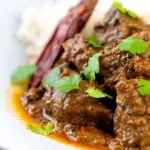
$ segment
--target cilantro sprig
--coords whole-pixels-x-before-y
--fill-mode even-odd
[[[98,53],[95,54],[90,58],[88,62],[88,66],[84,69],[84,74],[86,78],[87,79],[91,81],[94,81],[95,79],[95,75],[99,73],[100,70],[99,59],[100,54]]]
[[[99,42],[94,35],[90,35],[92,36],[89,36],[88,43],[94,47],[95,48],[102,48],[102,46]]]
[[[114,1],[113,4],[114,7],[118,9],[123,13],[126,13],[126,9],[124,8],[123,4],[117,1]]]
[[[137,19],[138,18],[136,14],[137,13],[135,13],[132,11],[124,7],[123,4],[117,1],[114,1],[113,4],[113,6],[119,10],[123,13],[135,19]]]
[[[55,87],[55,82],[59,80],[59,75],[61,71],[62,70],[58,67],[56,68],[55,68],[51,71],[50,72],[46,81],[47,88],[48,87]]]
[[[31,130],[30,131],[35,133],[38,134],[42,135],[47,136],[53,132],[52,129],[53,131],[54,125],[51,123],[46,124],[48,125],[40,124],[41,125],[37,124],[29,124],[27,125],[27,129]]]
[[[76,74],[71,75],[73,76],[64,77],[59,80],[55,82],[55,88],[60,91],[65,92],[69,92],[76,89],[79,89],[79,84],[81,80],[81,79],[80,75]]]
[[[50,72],[46,81],[46,86],[49,87],[53,87],[58,90],[64,92],[69,92],[76,89],[79,89],[79,83],[81,80],[81,79],[80,75],[76,74],[74,74],[71,76],[64,77],[60,79],[59,80],[59,75],[61,71],[62,70],[58,67],[54,69]]]
[[[32,64],[26,64],[28,65],[24,65],[17,68],[16,71],[13,72],[11,78],[11,83],[15,84],[19,84],[30,78],[34,72],[35,72],[37,68],[36,65]]]
[[[128,9],[126,9],[126,13],[129,14],[127,15],[135,19],[139,18],[137,17],[139,16],[135,15],[137,14],[132,11]]]
[[[111,99],[112,99],[112,96],[109,95],[105,93],[100,89],[92,87],[90,88],[88,88],[86,92],[86,94],[87,92],[89,96],[95,98],[103,98],[107,97]]]
[[[138,91],[141,96],[145,96],[150,95],[150,81],[149,80],[139,79],[138,82]]]
[[[139,38],[135,37],[130,37],[126,39],[119,44],[118,47],[119,48],[122,50],[127,51],[133,54],[141,54],[147,51],[148,47],[148,44],[143,40]]]

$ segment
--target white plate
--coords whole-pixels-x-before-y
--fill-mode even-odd
[[[25,126],[22,125],[19,120],[12,116],[12,114],[8,112],[5,105],[5,100],[6,90],[9,85],[9,80],[11,73],[18,65],[23,64],[26,59],[26,55],[24,49],[20,43],[16,39],[15,35],[19,22],[19,17],[24,10],[29,6],[36,6],[41,7],[45,2],[49,2],[51,0],[0,0],[0,52],[1,50],[0,59],[0,70],[1,68],[0,75],[0,147],[3,147],[9,150],[49,150],[53,149],[58,150],[67,150],[76,149],[65,145],[38,135],[33,134],[25,129]],[[146,14],[150,11],[149,7],[150,5],[150,1],[148,0],[131,1],[131,0],[123,0],[126,6],[141,15]],[[78,0],[54,0],[59,1],[58,5],[62,10],[68,7],[72,3]],[[104,8],[110,5],[112,0],[100,0],[101,5],[100,6],[100,11],[103,12]]]

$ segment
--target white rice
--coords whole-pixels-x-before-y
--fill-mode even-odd
[[[25,11],[21,17],[21,23],[17,32],[17,36],[20,41],[24,44],[26,51],[29,56],[36,56],[40,54],[43,49],[43,48],[48,40],[51,36],[59,20],[62,15],[57,11],[49,5],[45,5],[44,8],[40,9],[36,8],[29,8],[26,10]]]
[[[43,49],[43,48],[51,36],[58,22],[65,14],[67,10],[65,12],[64,9],[58,9],[57,7],[53,7],[52,8],[50,4],[45,4],[43,8],[40,9],[36,8],[29,8],[25,11],[21,17],[21,23],[19,28],[17,32],[17,36],[20,41],[24,44],[27,54],[27,55],[31,57],[39,55]],[[85,28],[82,33],[86,37],[90,34],[92,34],[93,27],[95,23],[101,21],[106,11],[108,10],[112,3],[112,0],[100,0],[95,11],[89,21],[89,22]],[[122,0],[127,8],[128,8],[136,12],[139,16],[144,16],[147,22],[150,22],[149,7],[149,0],[145,0],[136,2],[137,1],[125,0],[127,1]]]

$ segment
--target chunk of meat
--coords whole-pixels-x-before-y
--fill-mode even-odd
[[[113,43],[109,45],[104,46],[103,49],[92,50],[88,49],[88,45],[86,41],[82,36],[82,35],[78,34],[73,38],[69,40],[64,44],[64,48],[65,50],[61,58],[62,60],[72,64],[74,65],[78,72],[83,73],[84,68],[86,67],[89,59],[93,54],[99,52],[100,54],[100,66],[101,70],[100,74],[102,74],[104,79],[105,85],[106,85],[111,88],[114,88],[114,85],[121,80],[125,78],[131,79],[132,78],[143,76],[149,76],[150,74],[150,48],[146,53],[138,55],[134,55],[119,49],[117,45],[121,42],[123,41],[121,40],[120,39],[117,43]],[[132,36],[137,37],[144,40],[149,43],[150,36],[150,32],[148,31],[144,31],[137,33],[132,35]]]
[[[64,53],[62,55],[61,59],[68,62],[72,64],[76,67],[79,72],[82,72],[85,67],[86,66],[89,59],[92,55],[93,53],[94,52],[88,49],[88,45],[87,43],[81,34],[77,34],[76,36],[75,34],[75,37],[69,40],[63,44],[64,49]]]
[[[133,58],[132,63],[132,70],[134,70],[136,74],[136,76],[141,77],[139,76],[143,76],[149,78],[150,76],[150,48],[143,54],[137,55]],[[144,31],[142,32],[138,35],[136,36],[139,36],[149,44],[150,47],[150,32],[148,31]]]
[[[118,83],[116,87],[117,93],[117,108],[115,114],[114,120],[115,132],[117,137],[116,139],[119,143],[121,145],[128,148],[137,148],[141,149],[145,147],[150,147],[150,96],[143,96],[141,97],[138,92],[137,81],[136,79],[132,80],[123,80]]]
[[[105,50],[100,51],[100,60],[101,74],[103,75],[105,84],[109,87],[114,88],[114,84],[115,86],[117,82],[124,78],[126,78],[126,69],[133,56],[126,52],[119,49],[115,43],[113,46],[107,46],[103,49]]]
[[[105,83],[111,86],[112,85],[114,86],[125,74],[123,71],[124,69],[122,68],[126,66],[124,65],[129,63],[127,62],[130,60],[131,56],[130,54],[118,49],[117,44],[106,46],[102,49],[98,50],[99,49],[95,50],[88,49],[88,45],[86,41],[81,34],[77,34],[75,37],[67,41],[64,45],[64,52],[62,55],[61,59],[65,61],[74,65],[77,69],[77,71],[81,72],[82,73],[84,69],[87,65],[89,59],[94,53],[99,52],[100,52],[100,64],[101,72],[104,77]]]
[[[68,138],[74,141],[77,141],[79,143],[84,143],[84,145],[89,145],[95,148],[99,148],[97,149],[103,148],[101,149],[105,150],[102,146],[107,144],[107,142],[111,137],[110,135],[105,133],[105,135],[103,131],[97,129],[96,127],[92,126],[77,126],[70,124],[65,124],[63,128],[63,132],[67,135]],[[107,148],[106,148],[106,150],[109,150]]]
[[[146,28],[144,22],[140,19],[134,19],[122,13],[117,9],[113,7],[108,11],[108,12],[105,17],[105,19],[103,23],[99,23],[99,24],[95,26],[95,32],[94,32],[96,36],[100,43],[104,45],[104,44],[109,45],[110,45],[111,42],[115,42],[121,39],[123,39],[131,35],[136,32],[138,32]]]
[[[100,54],[100,64],[101,72],[104,77],[104,80],[106,84],[110,87],[114,87],[114,86],[121,78],[125,77],[125,67],[133,56],[128,53],[118,49],[117,45],[115,44],[107,46],[106,46],[102,49],[95,49],[97,50],[92,49],[88,49],[88,44],[81,34],[77,34],[75,37],[69,40],[63,45],[64,47],[64,52],[62,55],[61,60],[64,61],[74,65],[78,72],[83,73],[84,68],[86,67],[89,59],[93,54],[99,52]]]
[[[81,91],[73,91],[69,93],[65,94],[60,92],[53,89],[50,89],[45,95],[43,98],[45,102],[45,109],[50,116],[61,122],[67,122],[78,125],[96,125],[96,123],[101,121],[103,124],[103,120],[110,121],[112,121],[113,117],[113,113],[101,103],[96,101],[95,99],[90,97],[86,94]]]
[[[140,74],[137,76],[144,75],[150,77],[150,58],[149,60],[145,60],[139,57],[136,57],[134,60],[134,68],[137,74]]]
[[[100,51],[100,62],[101,72],[104,77],[104,81],[107,86],[113,88],[120,80],[125,79],[130,79],[138,77],[150,77],[150,48],[144,53],[139,55],[137,54],[134,55],[119,49],[116,43],[115,43],[108,46],[105,46],[104,49]],[[138,38],[142,39],[150,45],[150,32],[148,31],[144,31],[131,35],[134,37],[138,37]],[[120,42],[122,41],[121,39]]]
[[[46,91],[45,83],[41,83],[43,84],[40,87],[36,88],[32,88],[25,92],[24,96],[21,98],[21,102],[27,112],[35,119],[39,117],[40,120],[44,120],[43,111],[43,97]],[[56,67],[60,67],[61,70],[60,77],[61,78],[65,76],[73,75],[72,74],[76,72],[74,71],[70,68],[68,63],[66,62],[59,61],[56,63]]]
[[[146,53],[138,55],[133,55],[129,53],[119,49],[117,45],[121,42],[123,41],[119,39],[117,43],[113,43],[109,45],[104,46],[103,49],[92,50],[88,49],[88,45],[86,41],[82,36],[82,35],[78,34],[73,38],[69,40],[64,44],[64,48],[65,50],[61,58],[63,60],[74,65],[78,72],[83,73],[84,68],[86,67],[89,59],[93,54],[99,52],[100,54],[100,66],[101,70],[100,74],[102,74],[104,78],[105,85],[106,85],[111,88],[114,88],[114,85],[121,80],[125,78],[131,79],[132,78],[143,76],[149,76],[150,74],[150,48]],[[149,43],[150,36],[150,32],[148,31],[144,31],[137,33],[132,35],[132,36],[137,37],[144,40]]]

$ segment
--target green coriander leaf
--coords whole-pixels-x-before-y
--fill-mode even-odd
[[[100,54],[98,53],[95,54],[90,58],[88,62],[88,66],[84,69],[84,74],[86,78],[87,79],[91,81],[94,81],[95,79],[95,74],[98,74],[100,71],[99,58]]]
[[[81,80],[81,79],[80,75],[76,74],[72,74],[74,75],[68,77],[64,77],[61,79],[55,82],[55,88],[60,91],[65,92],[69,92],[76,89],[79,89],[79,83]]]
[[[122,5],[123,4],[117,1],[114,1],[113,4],[113,6],[119,10],[123,13],[126,14],[131,17],[135,19],[137,19],[138,18],[136,14],[132,11],[126,8]]]
[[[86,67],[84,70],[84,74],[86,78],[87,79],[91,81],[94,81],[95,79],[95,71],[90,67]]]
[[[145,96],[150,95],[150,81],[149,80],[145,80],[141,79],[139,80],[138,81],[138,91],[140,95]]]
[[[33,132],[37,134],[38,134],[42,135],[47,136],[52,133],[52,128],[53,130],[54,126],[52,123],[48,123],[47,125],[41,124],[40,125],[36,124],[29,124],[27,125],[27,129],[28,129]]]
[[[60,68],[55,68],[51,71],[50,72],[47,79],[46,84],[48,87],[54,87],[55,86],[55,82],[59,80],[59,75],[61,71]]]
[[[49,136],[48,135],[53,133],[53,131],[52,131],[54,127],[54,124],[50,122],[44,127],[45,131],[45,136]]]
[[[118,49],[119,48],[122,50],[127,51],[133,54],[141,54],[147,51],[148,47],[148,44],[143,40],[136,37],[130,37],[126,39],[118,45]]]
[[[114,1],[113,4],[114,7],[118,9],[123,13],[126,13],[126,10],[122,4],[123,3],[117,2],[119,1]]]
[[[88,43],[90,44],[95,48],[102,48],[102,46],[96,38],[95,36],[91,35],[89,38]]]
[[[129,14],[127,15],[135,19],[137,19],[137,17],[136,13],[135,13],[132,11],[128,9],[126,9],[126,13]]]
[[[112,99],[112,96],[109,95],[105,93],[100,89],[92,87],[92,88],[87,89],[87,91],[86,91],[90,97],[99,98],[103,98],[107,97],[111,99]]]
[[[16,71],[12,73],[11,79],[11,83],[13,83],[17,84],[21,83],[26,80],[29,79],[36,70],[37,69],[36,65],[30,64],[26,64],[28,65],[24,65],[20,67],[18,67]]]
[[[42,126],[40,125],[33,124],[29,124],[28,126],[27,124],[27,129],[28,129],[33,132],[37,134],[39,134],[44,135],[44,131]]]

